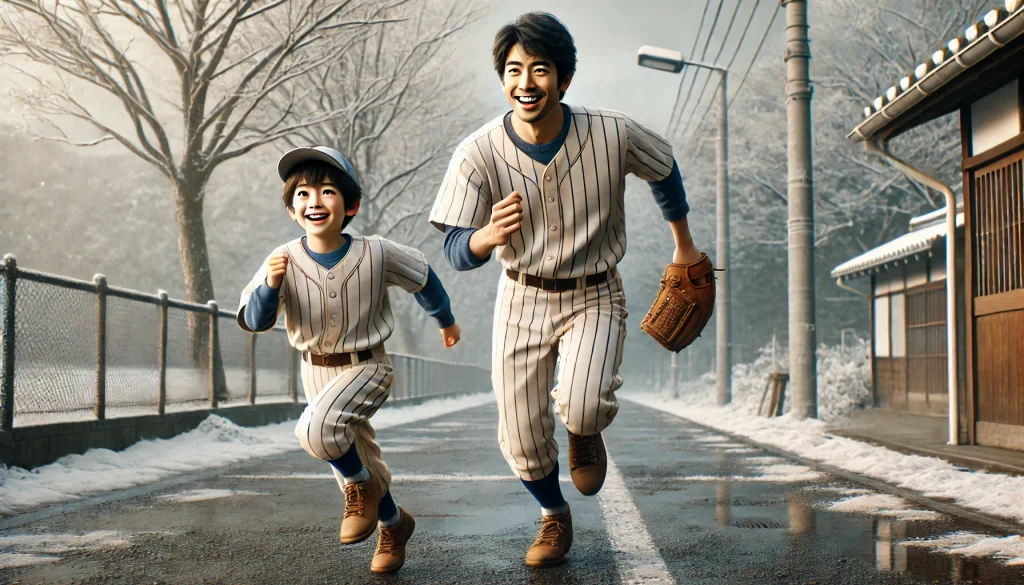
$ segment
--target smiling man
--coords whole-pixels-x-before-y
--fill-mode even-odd
[[[492,381],[499,409],[499,445],[507,463],[542,507],[541,528],[525,559],[529,567],[561,564],[573,538],[571,514],[559,488],[554,412],[568,429],[570,476],[583,495],[595,495],[603,485],[607,461],[601,433],[611,422],[619,409],[614,393],[623,383],[618,373],[626,331],[625,295],[616,266],[626,251],[624,195],[625,177],[629,172],[648,182],[674,237],[673,263],[688,264],[702,257],[690,237],[686,217],[688,209],[679,170],[667,140],[619,112],[562,104],[576,70],[576,51],[572,36],[560,21],[548,13],[527,13],[499,30],[493,44],[493,61],[511,111],[491,121],[463,141],[456,150],[430,215],[431,224],[444,231],[447,261],[460,271],[480,267],[495,253],[505,269],[498,287],[492,337]],[[558,361],[562,362],[557,382],[555,376]]]

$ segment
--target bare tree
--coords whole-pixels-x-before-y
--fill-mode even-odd
[[[163,173],[170,183],[175,206],[180,255],[188,300],[200,302],[215,298],[203,220],[205,188],[213,171],[221,164],[288,135],[309,124],[331,119],[339,112],[327,109],[301,109],[296,81],[332,61],[367,37],[381,20],[366,18],[367,4],[351,0],[245,1],[176,0],[1,0],[0,45],[9,54],[4,60],[34,82],[22,93],[29,108],[52,132],[44,137],[85,147],[113,140]],[[284,102],[268,99],[283,91],[296,97]],[[90,102],[88,89],[99,95],[98,106]],[[82,139],[82,125],[92,132]]]

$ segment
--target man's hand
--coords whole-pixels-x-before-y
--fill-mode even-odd
[[[514,190],[509,196],[492,206],[491,219],[487,225],[473,233],[470,239],[470,250],[478,258],[488,258],[495,247],[507,244],[512,234],[520,229],[523,215],[522,210],[522,196]]]
[[[281,252],[270,257],[267,262],[266,267],[266,284],[271,288],[275,290],[279,288],[287,271],[288,263],[288,252]]]
[[[452,347],[460,341],[461,337],[461,329],[457,323],[443,329],[440,329],[445,347]]]

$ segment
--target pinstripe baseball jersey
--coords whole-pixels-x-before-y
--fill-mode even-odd
[[[545,166],[518,149],[506,131],[502,116],[492,120],[462,142],[456,150],[429,217],[434,226],[444,231],[444,226],[483,228],[489,221],[492,206],[516,190],[523,196],[523,218],[521,229],[512,235],[508,244],[495,249],[503,267],[547,278],[572,278],[604,271],[618,264],[626,250],[624,195],[626,174],[631,173],[648,182],[661,180],[672,172],[674,162],[671,144],[663,137],[617,111],[570,106],[571,120],[568,135],[559,153]]]
[[[287,272],[279,291],[278,311],[285,310],[285,323],[290,343],[295,349],[322,354],[354,352],[378,346],[389,338],[394,328],[394,321],[387,290],[390,286],[398,286],[411,293],[419,292],[427,283],[429,272],[427,261],[421,252],[378,236],[351,236],[350,249],[344,258],[331,269],[325,269],[309,256],[299,238],[276,249],[270,256],[286,250],[289,256]],[[266,261],[242,292],[236,321],[244,330],[251,331],[244,319],[245,306],[253,290],[266,280],[266,266]]]

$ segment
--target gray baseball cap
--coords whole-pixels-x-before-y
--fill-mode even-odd
[[[292,169],[300,163],[312,160],[324,162],[340,170],[358,185],[358,181],[354,168],[347,158],[338,150],[325,146],[295,148],[287,152],[281,158],[278,164],[278,172],[282,180],[286,180]]]

